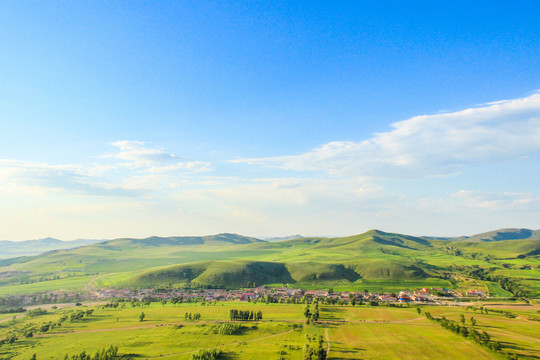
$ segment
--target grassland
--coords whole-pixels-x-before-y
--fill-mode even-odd
[[[310,289],[331,287],[338,290],[394,291],[424,287],[448,288],[465,291],[472,288],[486,290],[494,296],[506,297],[516,295],[516,289],[522,287],[519,296],[540,297],[540,240],[533,238],[505,240],[482,242],[429,239],[372,230],[363,234],[340,238],[303,238],[270,243],[230,234],[196,238],[171,238],[119,239],[68,250],[59,250],[32,257],[0,261],[0,272],[17,274],[0,280],[0,296],[35,293],[51,290],[80,290],[91,286],[125,288],[206,286],[234,288],[256,285],[288,285]],[[473,277],[470,272],[479,268],[484,269],[492,277],[510,278],[518,285],[512,289],[504,288],[494,279]],[[42,280],[52,276],[61,277],[57,280]],[[497,232],[492,238],[502,237]]]
[[[110,345],[118,345],[122,355],[130,354],[138,359],[190,359],[192,354],[202,348],[219,348],[225,351],[228,359],[303,359],[302,349],[306,343],[321,335],[332,359],[500,359],[501,355],[441,327],[437,322],[428,320],[413,307],[397,308],[378,306],[321,306],[321,317],[319,323],[305,325],[303,313],[304,305],[229,303],[218,303],[208,306],[185,304],[178,305],[153,303],[148,307],[132,307],[128,302],[125,307],[111,308],[92,307],[93,313],[80,320],[66,321],[61,326],[43,333],[37,331],[32,338],[22,338],[13,343],[0,346],[0,356],[17,360],[27,360],[35,353],[38,359],[62,359],[66,353],[75,354],[85,350],[91,354]],[[540,322],[531,319],[538,315],[539,306],[513,305],[489,305],[508,312],[512,315],[491,311],[487,314],[460,307],[423,307],[422,311],[457,321],[463,313],[468,323],[472,315],[476,320],[478,330],[488,332],[494,340],[500,341],[504,351],[531,359],[540,356]],[[243,322],[245,328],[239,335],[217,335],[214,331],[219,324],[229,321],[228,314],[231,308],[263,312],[263,321]],[[55,321],[76,308],[64,308],[45,315],[0,323],[0,339],[11,333]],[[201,314],[201,320],[195,321],[185,320],[185,312]],[[145,312],[145,321],[139,322],[140,312]]]

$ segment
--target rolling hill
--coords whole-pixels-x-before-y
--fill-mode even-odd
[[[476,242],[487,242],[507,240],[517,240],[515,239],[523,240],[527,239],[534,240],[540,240],[540,230],[533,230],[521,228],[522,229],[512,228],[505,229],[501,229],[483,233],[477,234],[472,236],[450,237],[422,237],[426,239],[437,240],[459,241]]]
[[[345,288],[364,287],[368,284],[394,284],[398,286],[416,285],[451,287],[490,284],[491,288],[497,288],[497,276],[513,279],[532,294],[540,294],[540,245],[539,232],[526,229],[503,229],[467,237],[449,238],[419,237],[373,230],[354,236],[331,238],[300,238],[271,242],[234,234],[220,234],[211,236],[128,238],[115,239],[67,250],[54,250],[35,256],[0,261],[0,273],[11,274],[0,278],[0,295],[31,291],[39,282],[44,289],[49,286],[40,280],[47,276],[60,277],[48,288],[58,288],[64,279],[80,277],[82,283],[86,282],[99,287],[198,287],[238,287],[271,284],[294,284],[306,287],[322,287],[338,285]],[[484,269],[493,277],[470,279],[478,268]],[[72,288],[82,287],[73,284]]]
[[[62,249],[69,249],[99,242],[104,240],[79,239],[70,241],[64,241],[48,237],[43,239],[20,241],[0,241],[0,259],[3,259],[16,257],[37,255],[47,251]]]

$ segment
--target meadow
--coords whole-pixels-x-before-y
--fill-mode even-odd
[[[35,353],[37,359],[63,359],[65,354],[74,355],[84,351],[90,354],[113,345],[118,346],[120,355],[137,359],[189,359],[200,349],[218,348],[224,351],[225,359],[304,359],[303,350],[307,343],[315,347],[321,337],[329,359],[506,359],[502,352],[525,359],[540,358],[540,322],[536,320],[540,305],[493,304],[486,306],[493,310],[488,313],[478,310],[480,304],[476,304],[474,311],[471,307],[439,306],[411,307],[320,305],[320,319],[312,324],[305,324],[304,304],[273,304],[238,302],[218,302],[202,304],[170,304],[152,303],[148,306],[133,306],[129,303],[121,303],[117,308],[104,308],[98,305],[62,308],[34,317],[27,317],[0,322],[0,339],[35,328],[33,337],[21,337],[13,343],[0,345],[0,359],[29,360]],[[426,319],[426,312],[437,318],[444,316],[451,320],[460,321],[462,313],[468,325],[475,319],[475,329],[486,332],[502,346],[501,352],[497,352],[445,329],[437,321]],[[243,327],[237,335],[218,334],[219,325],[230,322],[229,313],[231,309],[261,311],[263,315],[262,321],[247,321],[239,322]],[[43,324],[53,324],[74,312],[87,310],[92,313],[80,319],[64,320],[61,326],[41,332]],[[186,314],[200,314],[200,320],[186,320]],[[141,312],[146,316],[140,321]]]

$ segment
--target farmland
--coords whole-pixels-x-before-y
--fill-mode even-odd
[[[330,359],[471,359],[540,358],[540,307],[537,303],[540,292],[539,232],[527,232],[528,238],[515,238],[524,232],[507,229],[475,237],[451,239],[416,237],[373,230],[362,234],[340,238],[303,238],[270,242],[233,234],[222,234],[204,237],[182,237],[109,240],[73,249],[51,251],[40,255],[0,260],[0,310],[9,311],[20,306],[47,307],[47,313],[0,314],[0,359],[28,360],[35,354],[37,359],[58,359],[110,349],[123,359],[190,359],[202,349],[215,349],[223,352],[223,359],[304,359],[306,347],[327,352]],[[228,317],[231,309],[264,314],[261,320],[237,321]],[[311,296],[320,297],[320,308],[317,317],[306,322],[305,307]],[[300,289],[297,294],[279,297],[277,288],[285,292]],[[429,299],[417,299],[426,289],[432,292]],[[114,301],[115,307],[103,307],[104,301]],[[84,306],[72,306],[80,301]]]
[[[503,352],[533,358],[540,356],[540,322],[532,320],[538,313],[539,305],[519,306],[508,305],[504,310],[512,314],[491,311],[487,314],[463,307],[423,306],[419,312],[416,307],[356,306],[335,306],[321,305],[321,318],[313,324],[305,324],[304,305],[227,302],[204,304],[170,304],[152,303],[147,306],[133,306],[129,303],[121,303],[117,308],[105,308],[98,306],[69,307],[50,311],[44,315],[20,318],[0,324],[0,338],[29,329],[38,329],[44,324],[57,323],[61,317],[76,311],[92,310],[91,314],[79,319],[63,321],[62,326],[45,331],[36,330],[33,337],[21,337],[13,343],[0,346],[0,357],[12,359],[29,359],[35,353],[38,359],[62,359],[66,353],[72,355],[85,351],[90,354],[113,345],[118,346],[120,355],[142,358],[190,359],[200,348],[220,348],[228,358],[237,359],[263,358],[268,359],[304,359],[303,350],[306,343],[316,344],[321,336],[330,359],[402,359],[425,358],[450,359],[502,359],[502,352],[496,352],[451,332],[423,316],[427,311],[435,317],[444,317],[457,321],[463,313],[468,323],[471,316],[476,319],[476,328],[480,331],[487,331],[493,340],[501,343]],[[230,322],[229,309],[236,309],[262,312],[264,320],[240,322],[243,328],[236,336],[215,334],[219,324]],[[186,320],[185,313],[201,313],[201,320]],[[139,318],[142,311],[145,315],[143,322]]]

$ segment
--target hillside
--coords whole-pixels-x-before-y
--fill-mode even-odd
[[[106,241],[73,249],[50,251],[37,256],[11,259],[0,261],[0,273],[9,274],[0,279],[0,295],[33,291],[39,282],[39,289],[78,288],[89,282],[98,287],[147,287],[172,286],[235,287],[285,283],[308,287],[338,286],[360,288],[368,286],[434,286],[438,287],[489,286],[493,289],[500,289],[496,276],[509,277],[532,294],[540,294],[540,240],[535,239],[536,232],[519,229],[503,229],[462,239],[418,237],[375,230],[352,236],[332,238],[301,238],[272,242],[234,234],[193,237],[151,237],[142,239],[124,238]],[[49,283],[43,282],[44,275],[61,278]],[[486,269],[480,279],[475,269]],[[516,238],[520,234],[524,239]],[[75,281],[74,276],[81,280]]]
[[[62,249],[69,249],[99,242],[104,240],[79,239],[70,241],[64,241],[48,237],[43,239],[20,241],[0,241],[0,259],[12,258],[14,257],[38,255],[47,251]]]

